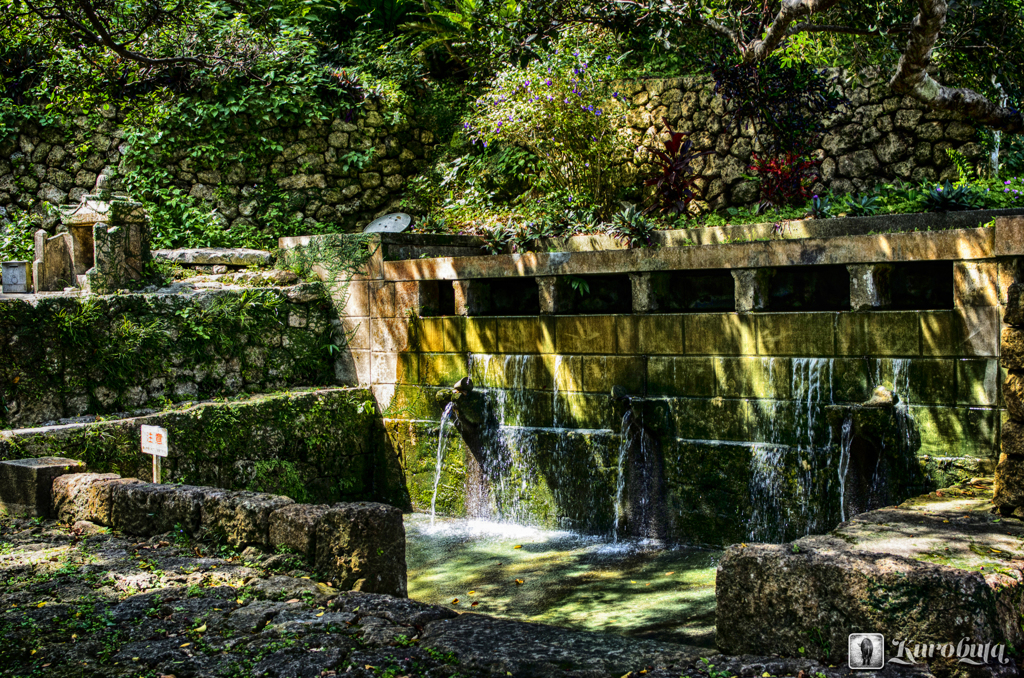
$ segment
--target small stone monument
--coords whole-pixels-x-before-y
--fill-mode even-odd
[[[142,279],[145,263],[150,257],[150,234],[147,217],[140,203],[132,201],[126,194],[109,192],[106,187],[107,175],[100,175],[94,194],[84,195],[80,204],[64,207],[62,220],[68,231],[51,237],[41,230],[36,233],[34,270],[37,291],[59,291],[68,286],[77,286],[90,293],[107,294],[125,287],[130,281]]]

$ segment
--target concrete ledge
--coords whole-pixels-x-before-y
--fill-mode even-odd
[[[85,470],[85,464],[77,460],[49,456],[30,459],[0,461],[0,509],[11,515],[22,517],[52,517],[53,513],[52,487],[55,478],[62,475]]]
[[[66,523],[87,521],[139,536],[150,536],[180,529],[193,533],[203,530],[220,534],[235,546],[254,546],[269,549],[285,545],[315,564],[320,573],[334,580],[338,588],[406,597],[405,535],[401,511],[394,507],[370,502],[340,503],[332,505],[297,505],[289,498],[276,495],[193,486],[152,484],[111,474],[80,474],[58,476],[53,482],[55,513]]]

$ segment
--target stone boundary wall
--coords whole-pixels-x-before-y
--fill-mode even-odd
[[[1018,282],[1012,285],[1009,289],[1001,341],[1002,367],[1005,373],[1002,389],[1006,412],[1006,417],[1002,424],[1001,451],[995,473],[995,488],[993,502],[1004,516],[1024,517],[1024,285]]]
[[[361,114],[349,120],[340,117],[306,128],[268,127],[261,132],[268,139],[278,141],[285,149],[264,166],[247,166],[237,163],[220,172],[200,167],[185,147],[173,155],[168,171],[175,187],[215,208],[227,228],[252,228],[260,205],[255,186],[267,181],[284,192],[290,212],[312,229],[320,223],[334,223],[338,231],[359,230],[375,217],[394,211],[408,177],[422,169],[436,141],[434,133],[410,117],[413,110],[408,109],[402,122],[391,122],[397,113],[369,100],[360,107]],[[12,206],[26,207],[33,199],[57,205],[77,201],[92,191],[100,174],[114,175],[128,171],[128,148],[115,110],[105,111],[97,120],[81,115],[69,129],[26,125],[18,134],[0,140],[0,221]],[[348,153],[374,152],[366,166],[353,166]],[[118,191],[123,185],[115,178],[108,187]]]
[[[222,172],[203,170],[181,149],[168,169],[176,187],[216,208],[226,226],[248,228],[261,207],[253,186],[270,178],[286,193],[290,211],[314,231],[321,224],[332,224],[336,232],[358,230],[374,218],[395,210],[409,177],[419,172],[429,161],[437,140],[428,126],[416,119],[411,108],[405,111],[406,121],[392,125],[393,112],[373,102],[366,102],[363,115],[349,121],[338,118],[305,129],[268,127],[266,137],[280,141],[285,150],[267,166],[247,167],[237,164]],[[866,70],[859,85],[846,87],[852,106],[835,114],[815,155],[821,162],[822,182],[813,190],[849,192],[894,179],[921,181],[956,177],[944,149],[957,148],[972,162],[982,161],[984,153],[975,128],[963,120],[931,112],[909,97],[892,96],[881,72]],[[701,197],[716,208],[757,203],[757,185],[743,178],[756,145],[748,133],[724,128],[725,105],[706,76],[620,83],[630,105],[626,125],[640,146],[656,145],[665,118],[677,130],[692,134],[698,148],[715,151],[699,164]],[[0,141],[0,211],[38,199],[54,204],[76,202],[94,187],[99,174],[126,170],[127,149],[116,111],[108,111],[97,120],[81,115],[69,129],[28,125],[16,135]],[[345,171],[346,153],[374,150],[368,166]]]
[[[826,121],[827,131],[813,157],[821,161],[821,180],[813,189],[816,194],[830,189],[838,194],[862,190],[878,183],[900,179],[913,182],[956,178],[956,171],[944,150],[948,148],[959,150],[970,162],[979,163],[985,155],[975,127],[960,118],[931,111],[912,98],[892,94],[882,71],[870,68],[862,73],[860,84],[846,86],[845,93],[851,104]],[[706,76],[621,83],[630,105],[626,124],[635,136],[645,137],[644,146],[661,146],[652,137],[664,131],[663,118],[676,130],[692,135],[696,149],[715,151],[696,163],[703,181],[699,183],[702,198],[715,208],[756,204],[759,198],[757,184],[745,179],[752,152],[759,150],[749,131],[729,130],[726,125],[727,106],[713,91],[714,82]]]
[[[339,383],[336,371],[344,368],[326,347],[343,342],[336,315],[317,284],[288,287],[200,291],[192,294],[123,294],[104,296],[43,295],[11,297],[0,300],[0,352],[7,358],[0,362],[0,427],[25,427],[66,418],[133,411],[145,407],[163,407],[167,401],[185,401],[272,391],[301,386],[329,386]]]
[[[390,462],[380,431],[374,400],[367,389],[332,389],[287,392],[231,402],[207,402],[183,409],[173,409],[133,418],[0,432],[0,460],[62,456],[84,461],[91,470],[150,478],[151,457],[139,453],[140,425],[156,425],[168,429],[171,450],[162,465],[162,481],[282,494],[304,503],[331,503],[341,501],[380,501],[404,508],[409,505],[401,475]]]
[[[320,574],[330,577],[335,588],[406,597],[405,534],[401,511],[388,505],[365,502],[318,505],[295,504],[289,497],[195,486],[151,484],[113,474],[78,473],[60,476],[53,481],[54,508],[59,521],[71,524],[83,521],[146,537],[182,529],[191,535],[201,531],[222,535],[230,545],[274,549],[286,547],[308,559]]]

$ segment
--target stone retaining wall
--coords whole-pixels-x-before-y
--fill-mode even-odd
[[[54,510],[59,520],[71,524],[83,521],[114,528],[132,535],[149,536],[181,530],[191,535],[201,531],[220,535],[233,546],[255,546],[266,549],[287,548],[309,559],[320,574],[333,580],[335,588],[406,597],[405,533],[400,509],[368,502],[328,505],[297,505],[288,497],[205,487],[153,484],[111,474],[78,473],[60,476],[53,481]]]
[[[338,364],[328,346],[344,343],[337,320],[316,284],[282,288],[218,290],[171,294],[123,294],[108,296],[43,295],[5,298],[0,301],[0,387],[0,427],[25,427],[72,417],[130,411],[145,407],[161,407],[169,401],[185,401],[339,383],[335,371],[346,366]]]
[[[258,185],[281,190],[287,198],[286,215],[303,221],[308,231],[323,230],[318,224],[332,224],[334,232],[356,230],[375,217],[395,210],[409,177],[424,168],[437,141],[433,132],[408,109],[403,122],[391,123],[395,112],[368,101],[361,115],[349,121],[339,118],[301,129],[269,127],[262,134],[281,143],[283,151],[266,165],[205,168],[183,148],[167,168],[174,187],[214,208],[226,227],[246,230],[259,222],[264,203]],[[918,181],[955,177],[955,170],[945,151],[958,148],[971,163],[985,160],[975,127],[960,119],[932,112],[910,98],[891,95],[882,72],[870,70],[863,73],[858,84],[846,86],[852,106],[835,114],[814,156],[821,161],[821,183],[813,190],[847,192],[894,179]],[[679,131],[690,133],[698,148],[714,153],[698,163],[700,196],[714,207],[757,203],[758,186],[744,178],[755,144],[748,133],[725,128],[726,107],[706,76],[620,83],[629,104],[626,126],[639,146],[658,145],[653,136],[663,131],[663,118]],[[0,141],[0,211],[42,199],[54,205],[77,201],[93,188],[99,175],[128,171],[128,150],[114,110],[95,118],[79,117],[69,129],[27,125],[17,134]],[[345,169],[349,154],[374,150],[367,166]]]
[[[380,501],[404,508],[409,505],[400,472],[396,471],[380,432],[374,400],[366,389],[328,389],[267,395],[231,402],[210,402],[126,419],[0,432],[0,460],[61,456],[82,460],[93,470],[150,478],[151,457],[139,453],[141,425],[155,425],[168,429],[170,453],[162,465],[162,481],[282,494],[305,503],[331,503],[341,501]]]
[[[1005,325],[1001,338],[1001,359],[1005,377],[1003,384],[1003,397],[1007,415],[1002,424],[1001,452],[995,475],[995,492],[993,501],[1003,514],[1024,517],[1024,297],[1024,285],[1016,281],[1009,289],[1004,318]]]

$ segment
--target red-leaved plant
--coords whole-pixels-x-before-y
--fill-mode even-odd
[[[752,155],[749,169],[756,174],[760,182],[761,194],[758,210],[760,214],[768,209],[804,203],[810,196],[811,187],[818,175],[818,162],[800,153],[787,152],[775,155],[761,156],[756,153]]]
[[[693,141],[685,133],[673,131],[667,120],[662,119],[670,135],[669,139],[663,142],[664,151],[654,147],[648,147],[658,174],[644,181],[645,186],[654,186],[657,202],[648,209],[651,211],[657,209],[664,213],[679,213],[689,216],[690,203],[699,197],[696,184],[695,163],[697,159],[712,152],[708,150],[698,151],[694,149]]]

